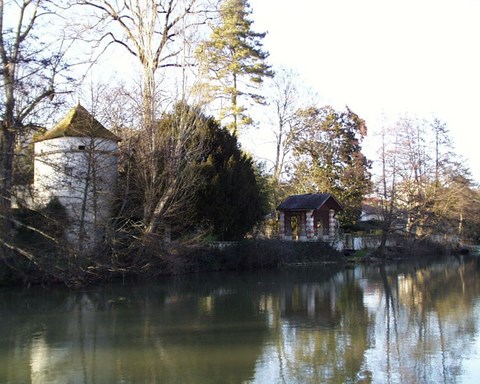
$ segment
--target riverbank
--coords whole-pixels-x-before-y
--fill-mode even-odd
[[[451,253],[451,249],[439,244],[425,241],[397,243],[394,247],[387,247],[384,255],[379,255],[377,249],[364,249],[352,252],[338,251],[326,242],[298,242],[274,240],[245,240],[223,244],[195,244],[173,243],[168,247],[152,252],[133,251],[123,254],[116,254],[102,249],[88,256],[71,255],[67,253],[54,255],[45,254],[35,260],[24,259],[20,264],[18,259],[3,259],[0,268],[0,285],[20,284],[25,285],[39,284],[46,285],[61,283],[71,287],[80,287],[91,284],[119,281],[136,281],[155,278],[161,276],[225,271],[272,270],[297,265],[308,265],[332,263],[367,263],[444,256]]]

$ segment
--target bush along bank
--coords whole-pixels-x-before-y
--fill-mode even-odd
[[[79,287],[95,283],[118,281],[132,281],[163,276],[205,272],[271,270],[292,266],[303,266],[332,263],[381,262],[400,259],[441,257],[449,254],[449,249],[438,244],[424,241],[398,243],[395,247],[389,247],[383,256],[375,249],[358,250],[348,254],[335,250],[329,243],[319,242],[300,242],[273,240],[242,240],[242,241],[226,243],[191,244],[173,243],[168,246],[152,243],[147,247],[128,248],[119,253],[109,249],[98,249],[87,256],[74,254],[63,248],[61,253],[50,253],[34,260],[22,259],[17,257],[14,266],[11,259],[0,259],[0,283],[5,284],[43,284],[62,283],[72,287]]]
[[[103,282],[133,280],[166,275],[173,275],[204,272],[229,271],[243,271],[275,269],[293,265],[344,261],[342,254],[332,248],[329,244],[320,242],[289,242],[274,240],[243,240],[225,244],[221,247],[204,244],[189,245],[173,243],[169,246],[130,249],[120,253],[99,249],[88,256],[69,253],[68,249],[62,249],[62,253],[50,253],[34,261],[16,257],[17,262],[13,265],[4,258],[0,258],[0,283],[5,284],[45,284],[61,283],[74,287]]]

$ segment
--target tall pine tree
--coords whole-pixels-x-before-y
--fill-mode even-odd
[[[220,102],[220,120],[229,119],[228,128],[235,136],[240,127],[251,123],[251,119],[246,113],[246,108],[238,101],[242,97],[260,103],[264,102],[263,97],[256,92],[263,81],[263,77],[270,77],[274,75],[266,61],[268,54],[262,48],[262,40],[266,34],[252,31],[252,22],[249,18],[251,11],[248,0],[225,0],[221,6],[219,24],[214,27],[209,40],[202,43],[198,50],[198,55],[202,72],[205,77],[205,81],[202,88],[206,93],[209,100],[216,100]]]

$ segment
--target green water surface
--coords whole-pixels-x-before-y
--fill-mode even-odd
[[[341,267],[288,269],[267,273],[190,275],[141,284],[92,287],[78,291],[59,288],[0,288],[0,383],[238,383],[480,383],[480,265],[477,259],[451,259],[427,265],[400,264]]]

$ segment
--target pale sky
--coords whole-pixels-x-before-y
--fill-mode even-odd
[[[316,90],[322,98],[340,109],[347,104],[353,111],[366,120],[370,136],[364,144],[368,155],[368,140],[375,136],[382,115],[395,116],[406,114],[429,119],[436,117],[445,122],[455,142],[455,151],[465,157],[475,179],[480,182],[480,85],[480,0],[283,0],[250,0],[255,31],[268,33],[263,46],[270,54],[269,62],[275,67],[286,66],[298,71],[306,84]]]

